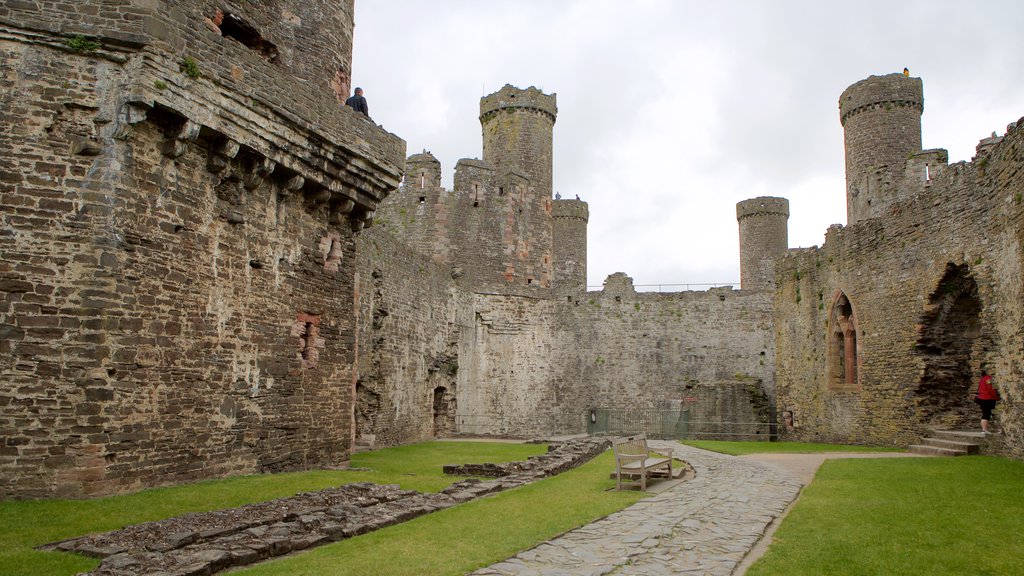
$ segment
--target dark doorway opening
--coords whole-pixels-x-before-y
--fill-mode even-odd
[[[920,320],[921,330],[916,349],[923,362],[923,370],[916,396],[922,420],[932,425],[955,428],[967,425],[977,419],[976,408],[973,403],[975,363],[973,359],[976,342],[981,334],[980,314],[982,309],[977,284],[966,264],[958,266],[950,263],[935,290],[930,296]]]
[[[449,392],[448,389],[442,386],[438,386],[433,391],[432,417],[433,419],[433,437],[442,437],[451,435],[454,431],[455,413],[455,400],[454,395]]]

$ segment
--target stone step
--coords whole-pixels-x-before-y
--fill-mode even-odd
[[[353,449],[353,453],[358,453],[372,451],[375,446],[375,435],[368,435],[364,436],[356,437]]]
[[[967,442],[976,442],[980,444],[984,444],[986,439],[985,433],[978,431],[965,431],[957,430],[931,429],[932,437]]]
[[[980,454],[981,445],[977,442],[969,441],[954,440],[943,438],[925,438],[923,441],[925,445],[963,451],[969,454]]]
[[[918,454],[940,456],[964,456],[968,453],[964,450],[946,448],[924,444],[920,444],[918,445],[911,445],[907,448],[909,452]]]

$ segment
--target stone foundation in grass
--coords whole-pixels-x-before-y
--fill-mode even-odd
[[[548,453],[523,462],[481,465],[480,469],[507,468],[506,475],[490,480],[469,479],[456,482],[441,492],[425,494],[402,489],[397,485],[380,485],[364,482],[223,510],[187,514],[169,519],[130,526],[121,530],[83,537],[46,545],[44,549],[74,552],[104,559],[101,565],[89,574],[96,576],[129,576],[144,575],[179,576],[205,576],[230,568],[243,566],[366,533],[483,496],[517,487],[578,466],[606,450],[610,442],[603,438],[583,438],[550,445]]]

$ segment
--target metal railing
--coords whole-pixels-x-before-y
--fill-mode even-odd
[[[489,414],[456,413],[455,422],[456,430],[459,434],[470,435],[503,436],[536,436],[581,434],[585,432],[584,413],[531,414],[527,417],[519,418],[511,418]]]
[[[767,422],[739,422],[694,420],[688,407],[673,409],[644,409],[596,408],[585,410],[580,413],[534,414],[519,419],[489,414],[474,414],[460,413],[456,415],[455,432],[462,435],[531,437],[583,434],[606,436],[623,436],[644,433],[650,438],[661,439],[772,440],[775,435],[774,425]]]
[[[698,439],[771,440],[775,432],[771,423],[763,422],[738,422],[693,420],[689,408],[669,409],[635,409],[595,408],[587,411],[587,434],[595,435],[625,436],[644,432],[648,437],[663,439]]]
[[[740,284],[739,280],[734,282],[714,283],[677,283],[655,284],[636,284],[632,287],[638,292],[669,292],[694,291],[705,291],[711,288],[726,287],[738,287]],[[587,291],[602,291],[604,287],[603,285],[587,285]]]

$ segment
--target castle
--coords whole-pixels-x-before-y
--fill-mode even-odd
[[[958,425],[974,419],[969,390],[982,363],[1002,382],[1006,454],[1023,456],[1019,404],[1023,172],[1020,128],[981,142],[975,161],[948,166],[944,150],[920,151],[921,80],[895,75],[869,78],[850,87],[839,100],[846,138],[849,224],[830,228],[822,248],[787,249],[787,200],[759,197],[737,204],[742,286],[673,293],[637,293],[626,274],[611,274],[600,291],[585,290],[587,203],[552,198],[552,135],[557,116],[556,95],[508,86],[481,99],[482,159],[459,159],[452,191],[440,187],[440,162],[427,152],[406,157],[404,141],[340,104],[350,90],[352,1],[261,2],[75,3],[72,14],[18,1],[0,7],[4,82],[0,224],[0,497],[85,496],[231,474],[344,466],[359,440],[387,446],[454,434],[534,436],[610,430],[614,419],[659,417],[658,426],[708,434],[906,444],[931,424]]]

